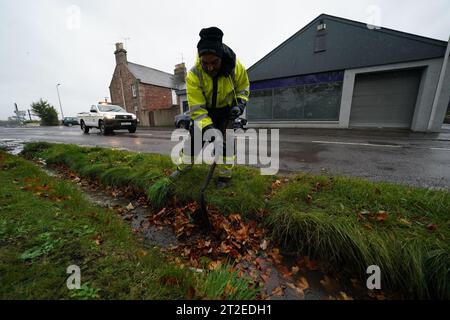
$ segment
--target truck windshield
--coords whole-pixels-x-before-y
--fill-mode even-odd
[[[99,105],[98,107],[101,112],[125,112],[125,110],[119,106],[111,105]]]

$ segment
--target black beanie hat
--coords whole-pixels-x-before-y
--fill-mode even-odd
[[[209,28],[205,28],[201,30],[199,34],[201,38],[197,45],[199,56],[201,56],[206,53],[211,53],[216,55],[222,58],[223,52],[223,47],[222,42],[223,32],[219,28],[215,27],[211,27]]]

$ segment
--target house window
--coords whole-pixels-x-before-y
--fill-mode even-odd
[[[135,84],[134,83],[131,87],[132,91],[132,94],[135,99],[137,96],[137,89]]]
[[[172,105],[177,105],[177,98],[176,91],[174,90],[172,90]]]

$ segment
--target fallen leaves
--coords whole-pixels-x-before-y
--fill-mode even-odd
[[[353,298],[349,296],[344,292],[341,291],[341,293],[340,291],[337,297],[338,300],[353,300]]]
[[[357,221],[363,221],[378,222],[382,223],[388,220],[389,216],[388,212],[381,210],[377,212],[372,212],[364,210],[357,213]]]
[[[237,289],[233,287],[230,283],[231,282],[227,282],[226,286],[225,287],[223,292],[223,296],[226,298],[228,296],[230,296],[234,294],[237,290]]]
[[[260,246],[261,250],[266,251],[268,247],[269,243],[269,241],[265,239],[264,239]]]
[[[271,251],[267,252],[268,257],[276,264],[281,264],[283,259],[283,258],[280,254],[279,249],[275,248],[274,247]]]
[[[388,216],[388,213],[385,211],[379,211],[376,216],[376,220],[379,222],[383,222],[387,220]]]
[[[103,242],[103,240],[101,236],[99,235],[97,235],[91,238],[91,240],[93,240],[97,246],[100,246]]]
[[[284,291],[282,287],[280,286],[275,288],[274,288],[271,293],[272,296],[282,296],[284,293]]]
[[[303,291],[309,288],[309,283],[306,278],[302,276],[303,277],[300,277],[298,281],[296,283],[296,287]]]
[[[323,287],[328,293],[335,292],[338,288],[339,287],[337,283],[334,279],[332,279],[326,275],[325,275],[323,279],[320,282]]]

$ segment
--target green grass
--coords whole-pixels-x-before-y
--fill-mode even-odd
[[[147,194],[151,204],[156,208],[164,206],[170,199],[171,194],[176,200],[184,203],[199,200],[201,188],[206,177],[209,167],[205,165],[196,166],[191,170],[183,174],[172,184],[168,184],[168,174],[176,169],[170,158],[166,156],[144,153],[138,153],[98,148],[81,147],[74,145],[67,145],[43,143],[39,142],[26,145],[22,154],[26,157],[40,157],[46,160],[47,164],[53,164],[66,165],[83,177],[98,178],[106,185],[119,186],[134,186]],[[265,197],[271,185],[272,177],[261,176],[258,171],[244,167],[238,166],[233,174],[240,179],[233,179],[231,187],[224,190],[217,190],[215,187],[216,177],[211,182],[206,195],[206,199],[209,204],[218,207],[226,214],[230,213],[239,212],[246,216],[251,216],[265,207]]]
[[[218,283],[210,280],[217,271],[198,274],[171,263],[157,251],[146,247],[132,234],[130,226],[125,223],[115,211],[93,205],[86,201],[76,185],[50,177],[33,163],[0,151],[0,243],[0,299],[187,299],[189,288],[208,293],[205,297],[211,299],[226,298],[236,298],[235,295],[217,289]],[[69,276],[66,269],[73,264],[81,268],[81,290],[68,290],[66,283]],[[237,298],[247,297],[249,292],[244,293]],[[230,272],[230,277],[235,276]]]
[[[381,266],[384,290],[399,290],[409,297],[449,299],[450,292],[450,193],[446,191],[434,191],[387,183],[373,183],[362,179],[307,175],[303,174],[290,179],[272,194],[271,184],[277,177],[262,177],[257,169],[236,166],[231,186],[223,190],[216,189],[214,178],[206,193],[206,201],[221,210],[224,214],[239,213],[245,218],[254,218],[256,213],[267,212],[263,219],[274,241],[280,243],[283,249],[327,261],[340,271],[353,275],[358,274],[362,281],[367,278],[366,270],[369,265]],[[26,145],[25,154],[42,157],[49,163],[64,164],[81,173],[101,178],[105,184],[134,185],[153,191],[148,195],[156,207],[166,204],[171,199],[183,203],[198,200],[201,188],[209,167],[205,165],[197,166],[180,176],[170,188],[172,197],[166,197],[167,187],[160,193],[155,182],[165,178],[174,168],[170,158],[158,155],[61,145],[35,144]]]
[[[248,286],[248,282],[244,278],[239,278],[236,271],[230,271],[231,266],[222,266],[208,274],[205,281],[198,287],[198,295],[201,297],[222,297],[225,293],[228,299],[235,300],[252,300],[256,298],[257,291],[255,289]]]
[[[270,202],[269,215],[267,223],[274,237],[280,240],[285,248],[320,259],[326,259],[339,270],[345,268],[357,273],[363,278],[369,265],[379,265],[382,271],[382,279],[386,289],[399,290],[411,297],[428,298],[450,298],[450,249],[449,245],[450,233],[450,193],[442,191],[432,191],[385,183],[372,183],[359,179],[335,178],[316,176],[300,175],[279,191]],[[380,211],[387,213],[387,219],[376,220]],[[427,225],[436,225],[437,229],[432,232],[427,229]]]

